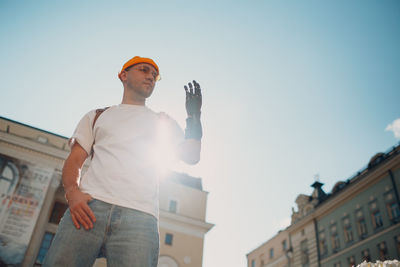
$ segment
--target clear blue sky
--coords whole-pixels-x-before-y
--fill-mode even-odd
[[[367,1],[198,1],[22,1],[2,0],[0,4],[0,115],[11,119],[69,137],[81,116],[91,109],[120,103],[123,89],[116,75],[125,61],[136,55],[152,57],[159,64],[162,78],[148,104],[154,110],[167,112],[183,126],[185,117],[183,85],[195,78],[203,87],[204,102],[202,115],[204,128],[202,160],[196,167],[177,167],[194,176],[202,176],[204,189],[209,192],[207,221],[217,224],[206,236],[203,266],[245,266],[247,253],[287,226],[296,196],[301,193],[310,194],[314,175],[318,173],[326,191],[330,191],[336,181],[347,179],[366,164],[375,153],[383,151],[400,142],[391,131],[384,130],[400,116],[400,1]]]

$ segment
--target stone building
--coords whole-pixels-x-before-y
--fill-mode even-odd
[[[247,255],[248,263],[248,267],[257,267],[261,266],[268,267],[284,267],[288,265],[289,257],[288,250],[290,242],[289,238],[289,234],[287,230],[279,231],[276,235],[266,242],[248,254]]]
[[[0,267],[4,264],[19,266],[40,266],[53,238],[60,220],[67,207],[61,182],[61,171],[64,159],[69,155],[68,138],[30,126],[6,118],[0,117]],[[212,224],[206,222],[206,209],[208,192],[203,190],[201,178],[192,177],[186,174],[171,172],[160,180],[160,250],[159,267],[175,267],[180,266],[195,267],[202,266],[203,247],[205,234],[212,228]],[[106,266],[105,259],[98,259],[94,266]],[[84,171],[88,166],[86,161]]]
[[[351,178],[337,182],[330,193],[325,193],[322,188],[323,184],[317,181],[312,185],[313,191],[311,195],[300,194],[296,199],[297,209],[292,211],[292,224],[283,231],[288,233],[290,244],[286,251],[288,260],[285,266],[300,266],[304,267],[321,266],[337,267],[357,265],[365,260],[370,261],[393,259],[400,259],[400,200],[399,196],[400,184],[400,144],[383,153],[379,153],[372,157],[367,166],[359,171]],[[258,248],[270,246],[272,239],[248,254],[248,266],[252,266],[252,260],[256,259],[260,253]],[[254,266],[268,266],[259,264]]]

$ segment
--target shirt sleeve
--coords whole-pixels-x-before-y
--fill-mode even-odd
[[[92,110],[83,116],[83,117],[78,124],[73,134],[69,140],[69,146],[71,147],[77,142],[83,147],[86,152],[90,155],[92,146],[94,142],[94,136],[92,126],[95,115],[95,110]]]

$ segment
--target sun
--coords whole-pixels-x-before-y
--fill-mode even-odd
[[[152,159],[157,172],[157,175],[161,178],[165,177],[166,175],[177,162],[178,158],[177,154],[178,152],[171,142],[170,135],[170,131],[169,131],[167,123],[165,119],[160,119],[160,120],[157,126],[157,132],[155,144],[154,149],[152,152]]]

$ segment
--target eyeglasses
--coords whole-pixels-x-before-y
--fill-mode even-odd
[[[156,72],[152,70],[149,66],[143,65],[139,66],[133,68],[146,74],[152,73],[151,74],[153,77],[155,81],[157,81],[161,80],[161,76]],[[126,69],[126,71],[130,70],[128,69],[130,68]]]

